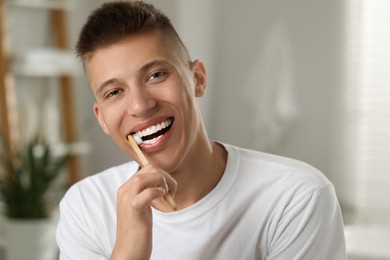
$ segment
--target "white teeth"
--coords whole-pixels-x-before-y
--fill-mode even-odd
[[[166,120],[160,123],[149,127],[140,131],[136,132],[136,134],[140,137],[142,137],[154,134],[155,133],[171,125],[171,120],[169,119]],[[153,141],[154,139],[150,140],[148,141]]]
[[[142,143],[147,144],[153,144],[157,142],[162,136],[162,135],[159,136],[150,140],[146,140]]]

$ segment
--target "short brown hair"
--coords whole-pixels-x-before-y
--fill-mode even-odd
[[[86,23],[81,30],[78,41],[76,45],[76,53],[81,59],[85,63],[87,56],[100,48],[105,47],[118,42],[132,35],[144,32],[155,31],[160,32],[169,37],[175,42],[174,46],[178,46],[188,60],[189,58],[188,52],[169,19],[166,15],[152,5],[141,1],[115,1],[105,3],[100,7],[91,13]]]

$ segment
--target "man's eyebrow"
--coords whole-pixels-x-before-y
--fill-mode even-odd
[[[159,65],[167,65],[172,66],[172,64],[166,60],[153,60],[143,65],[139,70],[140,72],[144,72],[150,69],[151,67]]]
[[[111,84],[119,82],[120,81],[116,78],[112,78],[108,80],[99,85],[97,91],[96,90],[96,95],[99,96],[100,94],[104,89],[106,87],[109,85],[111,85]]]

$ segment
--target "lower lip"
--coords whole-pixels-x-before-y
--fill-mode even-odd
[[[153,144],[148,144],[144,143],[138,146],[144,151],[147,152],[154,152],[160,149],[162,149],[167,142],[169,137],[171,134],[173,129],[173,125],[172,125],[169,130],[168,132],[167,132],[162,136]]]

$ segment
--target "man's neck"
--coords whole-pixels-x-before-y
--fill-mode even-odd
[[[227,152],[222,145],[211,141],[208,145],[208,149],[201,153],[193,153],[198,155],[195,161],[193,158],[190,163],[185,164],[186,168],[181,170],[179,173],[173,175],[178,184],[175,199],[179,209],[189,207],[204,197],[213,190],[220,180],[225,170],[227,159]]]

